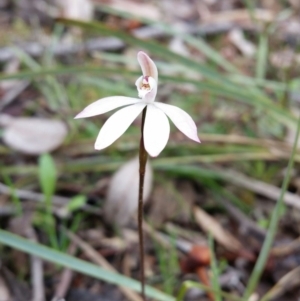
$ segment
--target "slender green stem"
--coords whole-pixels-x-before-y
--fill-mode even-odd
[[[263,32],[262,32],[259,38],[259,47],[257,53],[256,75],[256,78],[263,79],[265,78],[267,68],[268,58],[269,41],[268,40],[268,33],[267,29]]]
[[[139,182],[138,205],[138,230],[139,234],[140,268],[141,290],[143,300],[145,300],[145,282],[144,259],[144,248],[143,227],[143,196],[144,184],[144,180],[146,169],[146,164],[148,156],[147,152],[144,145],[144,134],[143,136],[144,129],[144,125],[147,107],[145,107],[142,113],[141,137],[140,143],[139,156]]]
[[[284,195],[287,189],[292,169],[294,163],[294,159],[297,148],[299,135],[300,131],[300,118],[299,116],[296,135],[291,155],[289,161],[287,171],[285,175],[281,190],[281,193],[278,201],[273,211],[268,232],[257,261],[255,265],[254,269],[251,275],[243,298],[247,301],[255,289],[265,267],[269,254],[271,248],[275,237],[280,216],[281,209],[283,204]]]
[[[219,270],[217,265],[217,261],[214,250],[214,242],[211,233],[209,235],[209,245],[211,257],[211,268],[212,274],[211,278],[212,286],[214,290],[213,294],[214,296],[214,300],[217,301],[222,301],[222,297],[220,293],[221,291],[220,285],[219,282]]]

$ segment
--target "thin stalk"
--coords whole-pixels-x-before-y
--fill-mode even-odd
[[[212,270],[211,280],[212,286],[215,292],[211,292],[212,295],[214,300],[217,301],[222,301],[222,297],[220,293],[221,291],[220,285],[219,282],[219,269],[217,265],[217,261],[216,256],[214,250],[214,242],[211,233],[209,235],[209,245],[211,257],[211,272]]]
[[[299,115],[297,130],[291,155],[289,161],[286,174],[285,175],[281,190],[281,193],[278,201],[272,213],[269,229],[261,251],[249,280],[246,290],[244,294],[244,299],[247,301],[255,289],[262,274],[266,264],[269,254],[271,248],[275,237],[280,216],[281,209],[284,201],[284,196],[289,184],[291,173],[294,163],[294,159],[297,148],[299,135],[300,131],[300,117]]]
[[[140,274],[141,288],[141,292],[143,300],[145,300],[145,282],[144,259],[144,246],[143,229],[142,224],[143,226],[143,196],[144,184],[144,180],[146,169],[146,165],[148,154],[145,149],[144,142],[144,134],[143,136],[144,129],[144,125],[147,107],[145,107],[142,113],[141,137],[140,143],[139,156],[139,182],[138,205],[138,224],[139,240],[140,262]]]

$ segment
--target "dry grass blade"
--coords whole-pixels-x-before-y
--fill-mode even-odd
[[[73,243],[83,250],[90,260],[104,268],[110,271],[117,272],[114,268],[114,267],[109,264],[104,257],[103,257],[88,244],[83,241],[83,240],[73,233],[70,232],[66,230],[67,235]],[[131,290],[125,287],[120,287],[120,289],[128,299],[128,300],[137,301],[142,301],[142,299],[138,294]]]
[[[32,255],[31,257],[30,255],[31,274],[32,278],[32,292],[33,290],[32,296],[33,294],[31,301],[44,301],[45,299],[45,289],[43,280],[44,276],[43,261],[41,258]],[[33,228],[29,226],[26,230],[26,235],[31,241],[36,242],[38,241],[37,238],[36,234]]]
[[[256,193],[260,194],[277,202],[280,196],[281,189],[273,185],[265,183],[261,181],[250,178],[240,173],[236,172],[232,170],[226,170],[228,171],[221,171],[224,178],[232,183],[250,190]],[[300,198],[298,195],[288,192],[286,192],[284,196],[284,202],[288,205],[300,209]],[[222,170],[214,168],[214,170],[220,171]]]
[[[300,266],[299,266],[294,269],[281,278],[262,298],[261,301],[264,301],[276,299],[283,295],[286,292],[292,289],[292,288],[299,287],[300,283]]]
[[[0,274],[0,295],[3,300],[11,301],[13,300],[11,294],[7,285],[3,277]]]
[[[44,194],[36,192],[20,189],[16,189],[0,183],[0,193],[10,196],[15,196],[20,199],[22,199],[39,202],[44,202]],[[53,211],[57,216],[64,217],[68,214],[66,207],[72,198],[60,196],[52,196],[52,203],[54,206]],[[99,215],[101,210],[97,210],[91,206],[85,204],[81,209],[92,214]],[[0,214],[9,214],[12,212],[9,207],[5,208],[1,208]]]
[[[57,286],[56,287],[54,297],[51,301],[61,301],[66,295],[69,289],[74,273],[71,269],[65,268],[62,272],[60,280]],[[76,244],[71,244],[68,250],[68,254],[73,255],[74,255],[77,249],[78,248],[74,245]]]
[[[233,252],[237,252],[241,250],[242,248],[242,244],[233,236],[228,232],[212,217],[203,210],[200,208],[195,206],[193,210],[194,210],[194,216],[196,221],[201,228],[206,232],[211,234],[215,240],[228,250]]]
[[[272,248],[271,253],[274,256],[280,257],[289,255],[290,254],[300,249],[300,237],[297,238],[289,243],[287,243],[281,246],[277,246]]]
[[[225,208],[228,213],[238,222],[242,233],[247,233],[247,235],[252,234],[256,237],[263,241],[264,237],[265,239],[266,231],[260,227],[251,219],[245,214],[227,200],[223,198],[222,199],[222,204]]]
[[[265,139],[249,137],[240,135],[232,134],[227,135],[223,134],[214,134],[200,133],[201,138],[202,142],[229,143],[251,145],[264,146],[270,149],[275,148],[283,151],[283,152],[287,150],[291,150],[292,146],[292,145],[289,144],[282,141],[275,140],[269,139]]]

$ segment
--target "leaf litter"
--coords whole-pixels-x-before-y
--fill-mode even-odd
[[[65,36],[57,31],[54,18],[62,15],[82,19],[100,21],[112,28],[121,29],[136,36],[147,35],[146,43],[152,39],[178,53],[215,69],[227,77],[222,64],[196,43],[163,30],[161,24],[167,22],[175,28],[184,27],[184,35],[204,36],[204,41],[237,68],[240,75],[250,78],[251,85],[242,85],[237,89],[249,89],[255,85],[256,63],[260,34],[268,32],[270,23],[275,29],[269,36],[265,75],[261,80],[261,89],[273,102],[293,114],[299,110],[295,100],[299,94],[298,71],[299,20],[295,17],[298,7],[297,1],[286,1],[285,5],[262,0],[253,8],[245,6],[242,1],[180,1],[175,6],[173,1],[163,0],[160,5],[154,2],[130,1],[86,1],[66,2],[64,9],[53,1],[33,1],[30,5],[24,0],[16,5],[7,1],[1,2],[0,20],[13,34],[8,37],[16,46],[36,43],[40,50],[29,54],[35,56],[43,71],[45,61],[52,57],[52,69],[82,64],[112,68],[115,72],[105,75],[88,74],[96,81],[106,78],[101,87],[84,81],[81,73],[56,76],[65,94],[58,106],[51,106],[50,99],[55,99],[55,84],[47,80],[48,90],[38,88],[43,82],[31,77],[1,82],[1,137],[0,152],[1,164],[0,227],[46,245],[51,245],[45,226],[54,228],[61,250],[93,263],[102,258],[102,265],[138,280],[137,242],[134,198],[137,190],[136,165],[131,159],[136,153],[139,139],[138,127],[132,129],[107,152],[97,153],[89,146],[106,117],[74,125],[72,118],[75,112],[95,99],[109,95],[112,90],[119,95],[124,95],[124,85],[119,87],[116,80],[130,83],[133,77],[123,66],[131,65],[132,57],[140,48],[115,39],[111,43],[100,32],[95,35],[82,31],[64,29],[72,38],[71,49],[60,43],[54,47],[53,53],[38,39],[23,32],[15,23],[22,22],[29,32],[35,30],[49,42],[53,34],[62,41]],[[212,282],[211,271],[211,251],[216,254],[221,290],[230,294],[226,300],[243,293],[264,238],[272,209],[279,196],[280,188],[295,131],[293,127],[287,128],[279,122],[272,123],[267,111],[255,105],[255,93],[251,90],[253,102],[246,105],[232,101],[230,96],[215,92],[221,87],[205,80],[205,74],[197,74],[197,81],[204,84],[201,89],[188,79],[182,87],[167,80],[175,76],[169,70],[182,66],[180,61],[165,61],[158,56],[154,59],[166,66],[166,72],[159,70],[162,75],[161,85],[165,90],[159,101],[175,104],[182,103],[193,113],[205,138],[200,148],[193,146],[172,132],[171,143],[158,160],[153,160],[153,180],[148,181],[145,223],[148,282],[161,290],[170,291],[176,296],[183,281],[190,280],[210,286]],[[31,268],[24,253],[1,246],[0,293],[7,297],[22,301],[29,290],[34,297],[39,293],[30,282],[35,279],[44,285],[47,300],[57,297],[69,300],[138,300],[138,296],[128,294],[111,285],[81,274],[59,269],[54,264],[42,262],[42,277],[40,263],[31,258]],[[278,232],[262,278],[252,299],[271,300],[298,300],[300,295],[298,279],[299,269],[299,204],[298,168],[297,164],[285,199],[287,204],[282,210]],[[50,152],[58,169],[58,175],[52,209],[54,218],[48,221],[38,178],[38,156]],[[11,60],[11,50],[1,46],[1,71],[16,73],[29,70],[22,64]],[[186,296],[186,300],[217,300],[213,293],[205,294],[206,289],[197,290],[196,285]],[[80,197],[80,204],[69,210],[66,204],[74,197]],[[103,50],[114,53],[115,61],[100,57]],[[31,219],[21,220],[16,231],[10,227],[30,212]],[[210,234],[215,242],[215,249],[211,250],[208,241]],[[126,18],[113,10],[121,10],[132,15]],[[39,23],[27,22],[34,13]],[[133,85],[125,88],[128,97],[134,89]],[[57,279],[61,279],[65,286],[57,289]],[[267,86],[264,80],[273,81],[273,87]],[[124,192],[119,196],[115,187]],[[124,172],[124,166],[134,164]],[[184,85],[190,85],[192,89],[184,89]],[[20,231],[26,228],[31,230],[26,233]],[[186,78],[186,71],[179,76]],[[263,150],[263,157],[256,156]],[[280,84],[283,90],[275,90]]]

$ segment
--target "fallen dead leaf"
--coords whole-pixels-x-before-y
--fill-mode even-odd
[[[57,148],[62,144],[67,134],[67,128],[63,121],[38,118],[9,118],[5,125],[3,136],[4,142],[11,148],[26,154],[33,155],[37,155],[55,150]]]
[[[88,0],[65,0],[63,1],[58,1],[58,4],[61,8],[63,17],[67,18],[80,20],[85,21],[90,21],[93,19],[94,7],[92,1]]]
[[[126,12],[131,14],[150,19],[155,21],[159,21],[161,19],[161,15],[159,9],[154,5],[150,3],[143,3],[141,2],[137,3],[133,1],[111,0],[105,5],[117,10]]]
[[[252,57],[255,55],[256,51],[256,46],[245,38],[243,33],[242,30],[236,28],[232,30],[231,30],[229,34],[229,39],[232,43],[244,56],[248,57]]]
[[[111,223],[115,223],[119,225],[123,225],[127,224],[132,216],[136,212],[138,205],[138,198],[139,176],[139,162],[137,157],[127,162],[122,166],[117,171],[113,176],[109,185],[106,202],[104,208],[104,215],[106,220]],[[148,160],[146,168],[146,172],[144,182],[144,203],[146,202],[150,194],[152,186],[152,170]]]
[[[242,249],[242,246],[240,242],[220,225],[217,221],[203,210],[198,207],[195,206],[193,210],[194,210],[194,213],[195,219],[199,226],[206,232],[211,234],[215,240],[228,250],[234,252],[240,252],[238,251]]]
[[[7,286],[5,281],[1,275],[0,276],[0,295],[1,299],[0,300],[11,301],[12,299],[8,286]]]
[[[248,22],[252,22],[251,17],[248,10],[246,9],[234,9],[236,10],[232,10],[224,11],[212,14],[211,15],[209,19],[205,20],[206,23],[210,23],[215,22],[213,23],[224,22],[233,22],[239,24],[237,23]],[[269,23],[270,22],[274,21],[275,17],[275,15],[272,11],[268,10],[260,9],[255,9],[253,12],[253,16],[256,21],[265,22]]]

